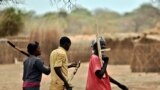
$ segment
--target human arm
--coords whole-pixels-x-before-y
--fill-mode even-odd
[[[77,65],[77,63],[75,62],[71,63],[68,65],[68,68],[76,67]]]
[[[55,57],[57,58],[54,60],[55,62],[54,62],[54,66],[51,66],[51,68],[53,68],[55,72],[57,75],[64,82],[64,85],[67,90],[71,90],[73,88],[69,84],[66,78],[66,76],[64,76],[64,74],[63,74],[62,69],[65,64],[65,67],[69,67],[66,65],[66,55],[63,54],[63,53],[56,53]],[[52,61],[52,60],[51,60]],[[51,63],[52,63],[52,62]]]
[[[110,82],[117,85],[117,86],[123,90],[129,90],[126,86],[120,83],[111,77],[109,75],[109,78]]]
[[[63,75],[61,71],[61,67],[55,67],[54,69],[57,75],[58,75],[61,80],[63,80],[65,86],[67,90],[72,90],[72,88],[69,84],[66,79]]]
[[[66,79],[63,75],[61,71],[61,67],[54,67],[54,69],[56,73],[59,77],[62,81],[63,80],[65,86],[67,90],[71,90],[68,88],[72,88],[69,84]]]
[[[103,65],[101,69],[102,70],[97,70],[95,73],[98,78],[101,79],[106,72],[107,63],[103,63]]]
[[[38,70],[47,75],[51,74],[50,73],[50,68],[48,66],[44,65],[42,61],[39,59],[37,59],[35,63],[35,64],[38,69]]]

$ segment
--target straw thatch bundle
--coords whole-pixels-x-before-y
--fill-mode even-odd
[[[155,36],[151,35],[153,36],[145,35],[147,34],[143,35],[144,36],[138,39],[140,40],[136,40],[134,47],[134,53],[131,65],[131,70],[134,72],[160,72],[160,51],[159,47],[160,49],[160,44],[159,37]]]
[[[1,48],[0,53],[0,58],[1,56],[0,60],[0,64],[10,63],[14,63],[14,56],[12,52],[13,52],[13,49],[9,46],[8,45],[6,41],[7,40],[2,40],[1,38],[0,45],[0,50]]]
[[[77,41],[76,42],[72,42],[72,44],[68,53],[68,57],[70,61],[76,61],[81,60],[83,62],[88,62],[91,54],[91,50],[90,43],[87,39],[86,41],[85,38],[80,38],[82,39],[77,39]]]
[[[134,45],[132,41],[132,38],[128,37],[126,38],[125,38],[122,40],[117,39],[115,40],[110,38],[106,38],[107,43],[107,47],[112,49],[111,50],[110,52],[107,52],[107,56],[108,55],[110,59],[109,63],[112,64],[129,64],[131,62],[133,53],[133,49]]]
[[[131,70],[134,72],[160,72],[160,48],[159,50],[160,46],[160,43],[154,43],[150,44],[137,44],[135,45],[133,59],[131,65]]]
[[[56,30],[35,30],[34,32],[33,30],[30,36],[30,42],[34,41],[38,41],[40,45],[41,49],[42,59],[43,57],[45,61],[43,61],[47,64],[49,64],[49,57],[52,50],[57,48],[58,46],[60,35],[60,33]]]
[[[18,37],[10,37],[7,39],[1,39],[0,42],[0,50],[1,48],[0,52],[0,56],[1,56],[0,60],[0,64],[4,64],[15,63],[15,61],[23,61],[25,57],[26,56],[22,54],[13,48],[9,45],[8,45],[7,41],[8,39],[19,48],[24,51],[26,51],[26,47],[28,42],[27,38],[23,39],[23,40]],[[15,39],[16,38],[18,39]]]

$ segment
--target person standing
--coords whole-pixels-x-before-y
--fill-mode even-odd
[[[23,63],[23,90],[40,90],[40,84],[42,76],[42,72],[43,73],[47,75],[51,74],[50,73],[50,68],[47,66],[45,66],[41,58],[37,57],[41,55],[40,47],[38,42],[33,42],[35,43],[29,43],[27,47],[27,50],[29,54],[29,56]]]
[[[101,62],[99,57],[99,53],[97,45],[97,41],[93,41],[92,46],[93,50],[93,54],[91,55],[89,63],[88,74],[87,81],[86,90],[111,90],[111,87],[110,82],[111,82],[115,84],[123,90],[128,90],[128,88],[124,85],[115,80],[111,77],[108,75],[107,70],[107,66],[109,58],[105,55],[104,56],[104,52],[102,52],[102,57],[103,63],[101,66]],[[106,47],[106,43],[105,41],[101,39],[100,42],[100,47],[103,49],[107,48]]]
[[[51,77],[50,90],[64,90],[64,89],[68,90],[72,90],[72,88],[68,81],[68,68],[77,66],[74,64],[72,64],[68,66],[68,63],[67,52],[69,49],[71,45],[71,40],[66,36],[64,36],[60,38],[60,46],[56,49],[51,52],[50,57],[50,61],[51,73]]]

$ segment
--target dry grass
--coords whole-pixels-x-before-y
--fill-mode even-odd
[[[151,35],[142,34],[142,36],[137,37],[136,38],[134,34],[125,34],[111,35],[107,34],[105,40],[106,38],[107,43],[107,47],[111,48],[111,52],[106,52],[110,59],[109,63],[112,64],[131,64],[131,67],[132,71],[140,71],[151,72],[155,71],[159,72],[159,68],[160,63],[156,63],[159,62],[159,52],[160,54],[159,48],[160,46],[158,45],[159,41],[159,36]],[[91,47],[90,49],[91,41],[95,39],[97,37],[94,35],[77,35],[75,36],[69,36],[70,39],[71,37],[72,44],[70,49],[68,53],[69,59],[71,61],[76,61],[80,60],[83,62],[88,62],[91,52]],[[33,31],[30,36],[30,41],[34,41],[35,40],[39,42],[42,50],[42,57],[44,57],[46,65],[47,64],[49,64],[49,58],[50,52],[54,49],[58,47],[59,39],[61,35],[61,33],[55,30],[50,30],[44,31],[46,30],[43,30],[39,31]],[[14,58],[16,57],[22,61],[24,57],[24,55],[23,55],[12,48],[5,45],[7,44],[0,45],[0,48],[4,48],[5,51],[1,51],[0,54],[2,56],[4,56],[4,60],[0,59],[0,64],[7,63],[14,63]],[[16,38],[12,39],[16,45],[21,48],[26,48],[27,41],[23,42],[21,41],[23,40],[16,40]],[[136,39],[137,42],[133,42],[133,38]],[[7,51],[9,50],[13,50],[14,51]]]
[[[13,50],[7,43],[5,39],[5,41],[1,41],[0,44],[0,50],[1,48],[0,53],[0,57],[4,57],[2,58],[0,58],[0,64],[10,63],[14,63],[14,57],[13,53],[10,53],[14,51]]]
[[[128,86],[130,90],[160,90],[160,85],[159,87],[160,81],[160,75],[157,73],[132,73],[130,69],[130,66],[126,65],[109,65],[108,68],[109,74],[115,79],[124,84]],[[22,64],[10,64],[6,65],[0,65],[0,81],[1,79],[0,86],[0,90],[23,90],[21,89],[22,79],[21,81],[22,75]],[[72,82],[72,84],[74,87],[74,89],[72,90],[85,90],[86,80],[87,75],[88,63],[82,63],[81,66],[78,71]],[[49,90],[50,76],[47,76],[43,75],[43,77],[41,85],[41,90]],[[118,87],[112,84],[112,90],[120,90]],[[69,71],[71,72],[74,70],[72,69]]]
[[[92,35],[91,37],[86,35],[82,36],[70,36],[72,43],[71,47],[68,53],[69,57],[69,60],[74,61],[82,60],[80,61],[84,62],[88,62],[90,54],[91,54],[91,50],[90,46],[91,42],[90,38],[92,38]]]
[[[40,30],[42,31],[35,30],[37,31],[32,31],[31,35],[30,36],[30,41],[38,41],[40,44],[42,53],[42,57],[45,59],[45,63],[48,64],[49,64],[49,57],[52,50],[57,48],[59,43],[60,34],[61,33],[56,30],[48,30],[44,31],[46,30]]]
[[[160,48],[159,50],[160,46],[160,42],[158,45],[158,43],[156,44],[137,44],[134,49],[133,62],[132,60],[131,67],[132,71],[137,72],[160,72]]]
[[[126,38],[125,38],[121,40],[117,39],[115,40],[110,38],[106,38],[107,43],[107,47],[112,49],[110,50],[112,51],[108,52],[107,53],[110,58],[110,62],[108,63],[113,64],[128,64],[130,63],[132,59],[133,51],[134,43],[132,42],[132,38],[130,37]]]
[[[13,44],[19,48],[24,51],[26,51],[26,47],[28,43],[28,38],[24,37],[6,37],[8,38],[3,40],[1,38],[0,43],[0,50],[1,48],[0,53],[0,57],[4,57],[2,58],[0,58],[0,64],[14,63],[15,59],[17,59],[19,61],[23,61],[25,56],[13,48],[7,43],[7,39],[10,40]]]
[[[109,64],[130,64],[130,63],[132,59],[133,49],[134,45],[132,41],[132,37],[126,36],[128,37],[125,37],[123,36],[128,35],[126,34],[124,35],[120,38],[117,37],[109,34],[107,34],[103,37],[105,37],[107,43],[107,47],[112,49],[111,50],[110,52],[107,52],[107,56],[109,56],[110,60]],[[89,59],[89,57],[91,53],[91,48],[90,48],[92,40],[95,40],[96,38],[96,36],[94,35],[78,35],[74,36],[71,36],[71,41],[72,39],[73,43],[70,50],[70,54],[68,54],[72,56],[69,56],[75,60],[78,59],[82,59],[80,60],[87,62]],[[114,37],[116,38],[113,38]]]

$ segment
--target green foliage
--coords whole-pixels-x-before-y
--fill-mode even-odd
[[[130,18],[130,22],[133,24],[130,24],[130,27],[133,27],[133,31],[135,32],[139,32],[139,31],[151,28],[153,28],[155,25],[160,19],[159,20],[160,16],[160,11],[159,9],[155,7],[150,4],[145,4],[141,5],[141,7],[135,10],[131,13],[125,14],[126,19],[127,18]]]
[[[71,11],[71,14],[77,14],[82,15],[91,16],[92,15],[90,11],[82,7],[78,7],[74,9]]]
[[[25,20],[24,21],[24,26],[23,30],[27,33],[33,30],[46,30],[50,29],[55,30],[61,30],[59,31],[68,34],[95,34],[98,26],[98,28],[101,33],[116,32],[142,32],[143,30],[147,30],[155,26],[158,21],[159,23],[160,17],[160,10],[156,7],[150,4],[143,4],[138,8],[131,12],[128,12],[124,14],[120,14],[116,12],[112,11],[108,9],[103,9],[99,8],[93,11],[89,11],[89,10],[83,7],[77,7],[71,10],[71,12],[68,12],[62,9],[57,12],[49,12],[42,15],[36,15],[34,11],[27,11],[19,12],[19,15],[15,9],[14,13],[15,11],[17,15],[21,16],[21,21]],[[5,21],[4,19],[5,14],[1,12],[0,15],[1,16],[0,21],[4,20],[3,22],[7,22],[7,18]],[[17,22],[16,18],[13,19]],[[3,25],[4,26],[8,24]]]
[[[154,14],[159,14],[159,9],[148,3],[144,4],[142,4],[140,8],[136,9],[133,13],[145,14],[149,15]]]
[[[121,15],[115,12],[105,9],[103,9],[99,8],[99,9],[94,10],[94,15],[98,18],[104,19],[102,18],[108,19],[112,19],[119,18]]]
[[[58,16],[64,18],[65,18],[69,15],[68,14],[65,10],[61,10],[58,12]]]
[[[8,8],[6,9],[2,11],[1,10],[1,15],[0,30],[0,37],[3,37],[9,35],[15,35],[19,33],[23,28],[23,24],[21,15],[19,10],[15,10],[14,8]]]

